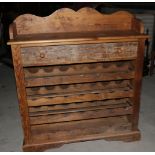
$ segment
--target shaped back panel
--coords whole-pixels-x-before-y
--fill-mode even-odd
[[[81,9],[76,12],[74,10],[66,8],[63,8],[56,11],[52,14],[48,16],[44,17],[40,17],[33,15],[29,14],[25,14],[20,16],[15,19],[11,27],[10,28],[10,38],[13,38],[13,36],[18,35],[32,34],[51,33],[72,32],[78,32],[99,31],[126,30],[135,30],[139,32],[143,32],[143,27],[141,24],[141,22],[136,19],[133,15],[128,12],[124,11],[119,11],[112,14],[102,14],[95,10],[96,9],[88,8],[86,7]]]

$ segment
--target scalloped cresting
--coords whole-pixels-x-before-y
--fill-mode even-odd
[[[79,32],[100,31],[108,31],[115,30],[113,31],[120,30],[131,30],[132,28],[139,29],[140,32],[140,24],[141,24],[133,15],[128,12],[124,11],[120,11],[110,14],[102,14],[94,9],[86,7],[77,11],[67,8],[63,8],[56,11],[50,15],[45,17],[41,17],[34,15],[30,14],[26,14],[18,16],[14,21],[13,23],[16,30],[17,35],[30,34],[54,33],[59,33],[66,32],[64,33],[71,32]],[[136,27],[133,26],[133,20],[135,24],[136,22]]]

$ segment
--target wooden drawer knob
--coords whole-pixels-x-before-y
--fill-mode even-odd
[[[45,54],[44,53],[40,53],[40,58],[45,58]]]

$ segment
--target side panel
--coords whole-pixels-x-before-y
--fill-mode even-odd
[[[133,104],[134,102],[133,107],[134,105],[133,110],[133,130],[137,130],[138,128],[139,113],[140,107],[140,98],[141,92],[142,78],[143,68],[144,52],[145,40],[143,39],[144,40],[139,40],[138,51],[137,55],[137,59],[135,61],[135,78],[133,82],[134,84],[134,91]]]
[[[19,106],[22,119],[22,124],[24,133],[24,137],[25,143],[28,143],[30,139],[30,126],[28,114],[28,110],[26,96],[26,92],[24,80],[24,74],[21,60],[20,47],[20,46],[13,45],[11,48],[12,48],[12,52],[13,58],[14,69],[16,81],[17,91],[19,103]]]

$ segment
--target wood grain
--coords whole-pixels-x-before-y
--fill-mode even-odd
[[[129,98],[124,98],[122,99],[112,99],[100,101],[96,101],[84,102],[73,103],[65,104],[51,105],[35,106],[29,107],[29,111],[30,115],[36,112],[38,113],[41,112],[48,112],[48,111],[57,113],[58,112],[65,112],[69,110],[71,111],[74,110],[82,110],[88,108],[94,108],[92,107],[98,108],[100,106],[105,106],[119,104],[127,104],[132,105],[132,103]]]
[[[76,108],[59,110],[54,110],[42,111],[30,112],[29,115],[33,117],[36,116],[52,115],[55,114],[53,115],[58,114],[63,114],[72,113],[79,112],[94,111],[104,109],[104,110],[107,109],[122,108],[126,108],[130,106],[131,106],[133,105],[128,102],[121,102],[112,104],[113,103],[111,100],[111,104],[110,102],[109,100],[109,102],[110,104],[106,105],[90,106],[89,104],[87,107],[77,108],[76,106]],[[103,101],[102,101],[103,104],[105,102]],[[92,103],[90,102],[89,102],[90,104]],[[61,105],[62,107],[64,106],[62,105]],[[101,103],[101,101],[99,102]],[[88,103],[87,101],[86,103]]]
[[[23,151],[39,151],[52,147],[60,146],[64,144],[73,142],[98,139],[132,141],[140,139],[140,132],[138,126],[142,72],[145,40],[149,36],[144,34],[144,28],[143,23],[135,18],[135,16],[127,12],[121,11],[107,15],[108,14],[102,14],[91,8],[83,8],[77,11],[65,8],[63,8],[46,17],[39,17],[29,14],[21,15],[15,19],[9,28],[10,40],[7,45],[11,45],[14,66],[16,79],[17,90],[24,134]]]
[[[127,79],[131,79],[133,78],[135,73],[133,72],[115,72],[113,73],[105,73],[87,74],[81,74],[77,75],[63,76],[45,77],[35,78],[26,78],[25,81],[26,87],[31,87],[40,86],[45,85],[43,86],[50,85],[57,85],[64,84],[81,83],[90,82],[103,81],[120,80]]]
[[[37,34],[19,35],[18,35],[13,39],[11,39],[8,43],[8,45],[12,45],[16,44],[17,45],[21,45],[21,47],[29,47],[38,46],[43,45],[41,46],[58,45],[66,45],[77,44],[100,43],[107,42],[105,43],[114,42],[121,42],[138,41],[138,39],[142,39],[150,37],[149,36],[145,34],[141,33],[141,34],[131,30],[127,31],[111,31],[107,32],[103,31],[96,32],[98,31],[92,32],[79,32],[63,33]],[[13,32],[10,33],[13,34]]]
[[[54,76],[68,75],[83,74],[94,74],[102,72],[102,73],[113,72],[118,72],[134,71],[134,66],[132,61],[117,61],[112,63],[110,62],[106,62],[88,63],[80,64],[62,65],[42,66],[36,67],[24,67],[24,72],[25,78],[41,77]]]
[[[78,93],[70,94],[56,95],[50,96],[52,95],[41,96],[37,97],[39,96],[28,97],[27,102],[28,102],[28,106],[36,106],[47,105],[67,103],[78,102],[83,102],[88,101],[109,99],[120,98],[132,97],[133,95],[133,90],[130,88],[120,88],[118,89],[114,89],[95,91],[91,91],[83,93]]]
[[[122,117],[117,117],[113,118],[113,117],[99,119],[87,120],[71,122],[48,124],[32,126],[33,138],[32,142],[29,144],[24,144],[23,148],[25,152],[26,151],[43,151],[46,149],[58,147],[64,144],[75,142],[102,139],[108,140],[135,141],[140,139],[140,132],[138,131],[131,131],[131,124],[126,117],[120,116]],[[57,137],[58,136],[51,138],[54,132],[51,131],[55,131],[58,130],[60,135]],[[65,136],[61,137],[60,134],[61,132],[62,133],[60,129],[64,130],[63,134],[61,134]],[[96,127],[96,132],[94,128],[94,127]],[[85,130],[82,133],[81,130]],[[101,126],[100,124],[105,124]]]
[[[87,91],[96,90],[103,90],[108,89],[121,88],[128,87],[132,88],[131,80],[116,80],[112,81],[97,82],[87,83],[79,83],[75,84],[61,85],[45,86],[35,87],[26,88],[27,95],[30,96],[35,95],[33,96],[42,95],[50,94],[52,95],[68,93],[74,93]]]
[[[26,47],[21,49],[22,59],[23,65],[26,66],[52,65],[61,64],[83,63],[102,61],[126,60],[135,59],[137,55],[137,49],[138,45],[137,42],[127,42],[121,43],[123,42],[119,43],[111,43],[93,44],[73,45],[54,46],[38,47]]]
[[[131,29],[132,19],[136,17],[129,13],[124,11],[120,11],[109,15],[105,14],[102,14],[91,8],[86,8],[81,9],[76,12],[73,10],[66,8],[59,9],[49,16],[45,17],[38,17],[34,15],[28,14],[22,15],[18,17],[13,21],[16,25],[17,33],[18,35],[23,34],[30,34],[47,33],[54,32],[58,33],[63,32],[71,32],[92,31],[96,31],[103,30],[107,31],[116,30],[127,30]]]
[[[133,101],[134,105],[133,104],[134,110],[133,117],[132,122],[133,120],[133,130],[137,130],[138,128],[139,113],[140,109],[140,100],[141,92],[142,78],[143,66],[144,54],[145,40],[140,40],[139,42],[138,51],[138,55],[136,60],[135,61],[135,67],[136,65],[135,71],[136,69],[135,76],[135,80],[133,81],[134,93]]]
[[[13,62],[14,67],[15,71],[16,84],[17,88],[17,92],[19,104],[20,112],[22,120],[23,131],[24,133],[25,141],[27,144],[30,140],[31,133],[30,126],[29,118],[28,113],[28,106],[26,98],[26,92],[24,80],[24,73],[22,65],[20,51],[20,47],[18,46],[13,45],[11,48],[12,48]]]
[[[88,135],[88,137],[95,138],[97,134],[101,135],[97,137],[103,136],[112,135],[114,134],[117,135],[117,133],[121,133],[121,134],[131,131],[131,123],[129,122],[128,121],[125,116],[121,116],[119,117],[113,117],[98,119],[86,120],[78,121],[66,122],[50,124],[36,125],[32,126],[33,140],[36,143],[38,143],[42,141],[49,141],[54,143],[67,142],[70,140],[85,139]],[[50,137],[52,136],[53,138]]]
[[[63,122],[68,121],[90,119],[105,117],[115,116],[122,115],[132,114],[133,109],[131,108],[133,107],[116,107],[114,108],[100,109],[91,111],[79,112],[67,113],[63,114],[47,115],[36,116],[30,117],[31,126],[32,125],[39,124],[50,123]]]

